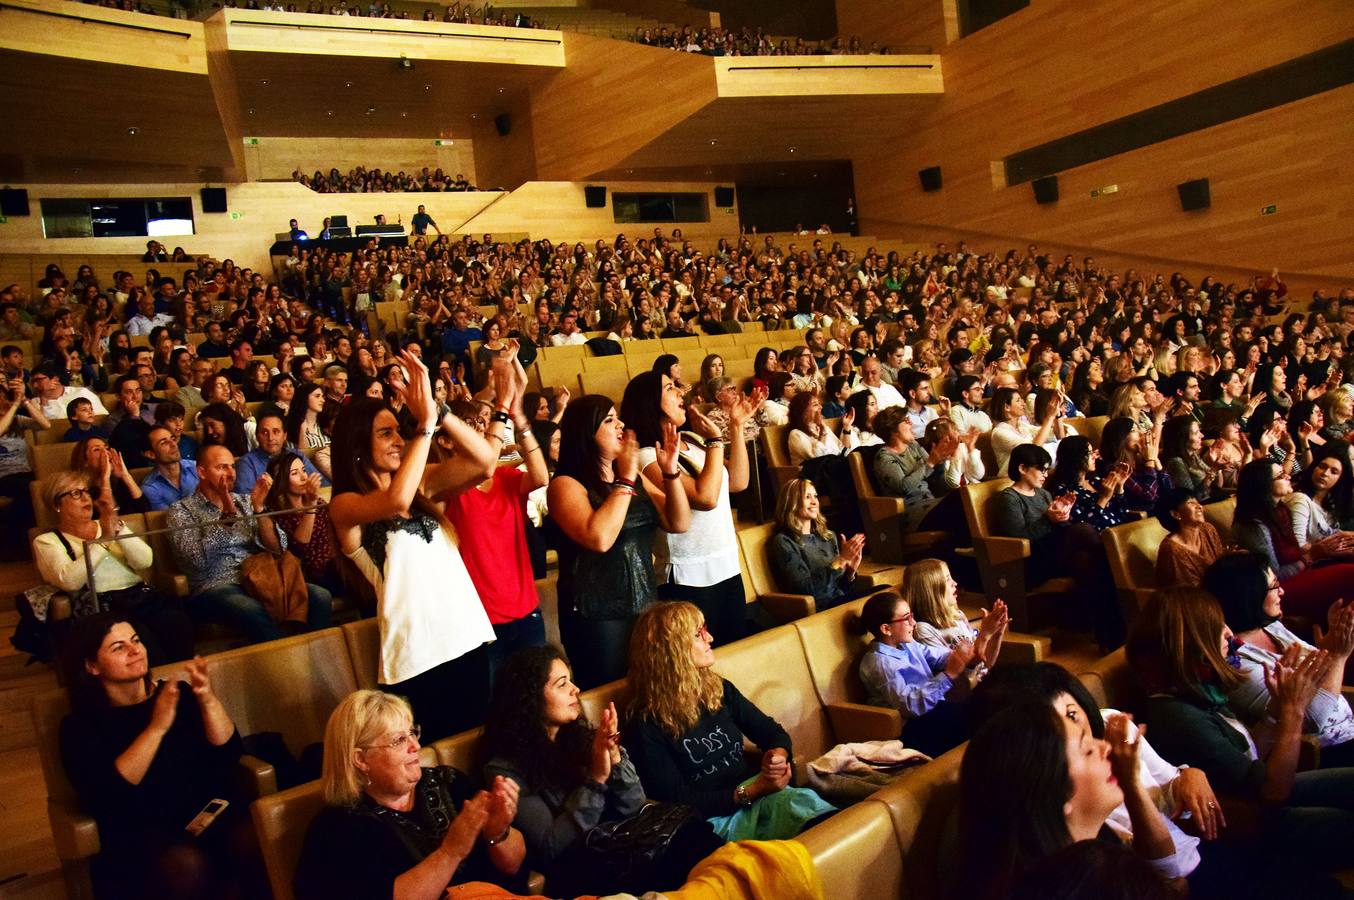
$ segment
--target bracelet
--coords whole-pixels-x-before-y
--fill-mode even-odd
[[[635,480],[626,478],[619,476],[614,476],[613,485],[619,485],[631,488],[633,489],[636,484]]]
[[[717,448],[723,448],[725,445],[725,441],[721,438],[713,438],[707,440],[704,445],[704,449],[708,451]]]
[[[495,422],[500,423],[506,426],[511,422],[511,418],[507,412],[500,410],[493,412],[491,418],[491,422]]]
[[[512,830],[512,826],[508,825],[499,837],[491,838],[486,838],[486,844],[491,847],[508,839]]]
[[[666,481],[679,479],[681,475],[680,469],[679,471],[670,473],[666,472],[662,472],[662,478]]]
[[[637,492],[634,487],[619,483],[613,483],[612,488],[613,493],[618,492],[627,494],[631,496],[637,496]]]

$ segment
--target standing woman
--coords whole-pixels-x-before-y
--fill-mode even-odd
[[[656,596],[652,552],[656,530],[683,534],[690,525],[690,506],[681,479],[676,426],[671,422],[662,423],[662,442],[655,455],[660,478],[658,485],[640,471],[640,447],[634,431],[627,431],[609,398],[591,394],[571,403],[562,422],[559,464],[547,494],[551,517],[561,532],[558,588],[561,636],[575,663],[576,681],[584,690],[621,677],[625,671],[627,649],[635,618]]]
[[[400,435],[397,417],[382,401],[365,398],[347,403],[336,422],[334,448],[334,497],[329,511],[341,552],[355,565],[375,590],[381,645],[378,681],[384,690],[406,697],[431,742],[480,723],[490,687],[486,644],[495,635],[458,549],[450,525],[429,498],[477,483],[492,474],[498,458],[488,443],[460,420],[446,415],[440,424],[455,437],[458,453],[450,461],[428,466],[429,441],[439,426],[426,368],[419,358],[405,352],[401,359],[410,379],[399,390],[418,427],[407,443]]]
[[[689,424],[693,429],[679,433],[677,444],[680,481],[690,508],[690,527],[681,534],[660,533],[654,548],[659,597],[665,600],[686,600],[696,605],[727,642],[741,638],[745,631],[746,605],[729,494],[747,489],[750,472],[746,441],[724,442],[721,430],[693,408],[686,410],[678,385],[668,376],[648,371],[633,378],[625,390],[621,413],[634,430],[640,446],[640,469],[650,482],[662,481],[656,448],[668,423],[677,428]],[[737,434],[759,401],[735,392],[725,392],[720,402]]]

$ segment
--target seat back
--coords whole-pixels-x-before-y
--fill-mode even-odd
[[[1001,478],[975,483],[969,483],[962,487],[961,499],[970,533],[975,542],[981,542],[981,539],[993,536],[990,506],[995,496],[1013,483],[1010,479]]]
[[[1236,508],[1236,498],[1233,496],[1221,501],[1205,505],[1203,508],[1206,520],[1216,528],[1224,546],[1232,542],[1233,521]]]
[[[792,466],[789,453],[788,444],[789,425],[769,425],[761,430],[761,436],[768,461],[773,467],[788,467]]]
[[[990,432],[984,432],[978,436],[974,446],[979,452],[985,471],[989,477],[995,477],[998,471],[998,464],[992,444]]]
[[[903,860],[893,822],[887,806],[875,800],[868,799],[851,806],[824,822],[798,835],[795,839],[808,849],[817,871],[830,897],[862,897],[897,898],[902,896],[904,871]]]
[[[797,760],[805,764],[831,747],[831,733],[826,713],[816,700],[814,686],[798,634],[793,626],[784,625],[719,648],[715,652],[717,672],[736,686],[746,698],[783,727],[793,740]]]
[[[59,472],[69,470],[71,457],[75,444],[71,443],[43,443],[29,448],[30,455],[33,465],[33,472],[37,480],[44,480]]]
[[[1097,661],[1088,669],[1078,674],[1079,679],[1095,699],[1100,708],[1112,708],[1128,712],[1141,712],[1145,697],[1136,677],[1126,659],[1125,651],[1121,648]]]
[[[1079,435],[1086,437],[1091,441],[1093,446],[1099,446],[1104,428],[1108,421],[1108,416],[1097,416],[1095,417],[1079,417],[1067,418],[1063,420],[1069,429]]]
[[[478,727],[439,740],[430,746],[435,753],[438,765],[451,766],[467,774],[473,775],[477,779],[481,777],[479,755],[480,745],[483,735],[483,727]]]
[[[841,702],[865,702],[865,690],[858,673],[857,663],[872,638],[854,634],[851,628],[853,620],[863,608],[866,600],[862,599],[832,608],[792,623],[799,636],[818,700],[824,706]]]
[[[626,714],[624,706],[627,684],[626,680],[622,678],[594,688],[581,694],[580,699],[584,713],[594,726],[600,723],[603,714],[609,703],[615,702],[619,718],[623,720]]]
[[[250,807],[271,886],[274,900],[294,900],[293,881],[307,830],[324,805],[321,782],[317,780],[257,799]]]
[[[585,372],[580,376],[582,387],[582,393],[586,395],[599,394],[609,398],[619,406],[630,377],[625,370],[619,371],[600,371]]]
[[[297,756],[308,745],[322,740],[327,718],[342,699],[358,688],[340,629],[331,628],[218,653],[208,657],[213,689],[243,736],[271,731],[280,733],[292,753]],[[182,671],[182,664],[171,664],[155,668],[155,674],[161,677]]]
[[[155,586],[170,596],[176,596],[174,581],[175,575],[179,574],[179,568],[168,532],[149,535],[146,539],[152,550],[155,562],[153,569]],[[145,513],[145,527],[147,531],[158,531],[167,528],[167,510],[156,510]]]
[[[873,795],[873,800],[884,804],[889,810],[902,855],[905,895],[911,900],[941,900],[949,895],[955,866],[961,862],[957,839],[957,821],[959,774],[966,745],[961,745],[926,764],[910,771]]]
[[[49,799],[76,806],[78,796],[65,771],[60,752],[59,730],[61,722],[70,710],[69,693],[63,688],[48,690],[34,697],[31,707],[37,747]]]
[[[1116,586],[1122,590],[1156,587],[1156,565],[1158,552],[1161,542],[1170,534],[1154,516],[1126,523],[1105,530],[1101,534]]]
[[[767,547],[778,526],[773,522],[769,522],[739,530],[737,536],[744,555],[745,573],[757,595],[774,593],[779,590],[770,568],[767,552]]]
[[[378,685],[378,678],[380,658],[380,643],[379,626],[375,617],[343,624],[342,630],[347,651],[358,688],[375,689]]]

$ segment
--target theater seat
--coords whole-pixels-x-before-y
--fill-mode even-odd
[[[321,783],[317,780],[259,799],[252,804],[251,811],[273,893],[274,900],[290,900],[294,897],[293,880],[307,829],[324,806]]]
[[[887,806],[869,798],[852,806],[796,837],[808,850],[825,888],[825,896],[832,898],[897,898],[903,896],[904,864],[893,822]]]
[[[1156,566],[1160,544],[1170,534],[1154,516],[1103,530],[1101,536],[1119,595],[1120,605],[1126,622],[1132,622],[1157,587]]]
[[[1206,520],[1216,528],[1224,546],[1232,542],[1232,526],[1236,508],[1236,498],[1233,496],[1221,501],[1204,505],[1203,509]]]
[[[813,614],[816,608],[814,599],[811,595],[780,592],[777,588],[767,556],[767,544],[777,527],[775,523],[766,523],[739,530],[737,534],[742,560],[742,577],[748,602],[758,602],[771,617],[780,622],[787,622]]]
[[[778,495],[790,481],[799,477],[800,468],[791,462],[788,445],[790,425],[768,425],[761,430],[760,437],[762,448],[774,478]]]
[[[903,519],[907,505],[902,498],[879,494],[866,468],[866,453],[855,451],[848,455],[853,484],[866,530],[870,559],[876,564],[896,564],[930,555],[950,537],[945,531],[903,531]]]
[[[1096,416],[1094,417],[1075,417],[1063,419],[1069,430],[1077,434],[1088,438],[1094,446],[1099,447],[1104,428],[1108,421],[1109,416]]]
[[[862,599],[796,621],[792,624],[799,636],[817,699],[826,712],[837,742],[894,739],[903,730],[903,718],[897,710],[869,705],[866,701],[866,692],[858,674],[858,661],[872,639],[852,632],[852,622],[865,605]]]
[[[364,689],[375,689],[378,685],[377,681],[379,672],[380,650],[379,623],[374,617],[343,624],[342,629],[345,643],[357,686]]]
[[[1029,597],[1038,594],[1067,594],[1075,585],[1070,578],[1052,578],[1042,584],[1026,587],[1024,564],[1031,551],[1029,539],[996,536],[992,529],[991,505],[997,494],[1013,483],[1008,479],[995,479],[959,488],[980,574],[989,605],[999,599],[1006,603],[1010,613],[1012,629],[1030,632]]]
[[[888,808],[902,855],[904,879],[903,895],[910,900],[943,900],[949,896],[955,867],[962,863],[957,845],[958,780],[966,744],[951,750],[928,763],[909,771],[874,794],[871,801],[883,804]]]

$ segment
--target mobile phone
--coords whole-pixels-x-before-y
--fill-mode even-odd
[[[200,835],[229,805],[229,801],[222,799],[212,799],[204,807],[188,824],[185,829],[189,833],[195,837]]]

